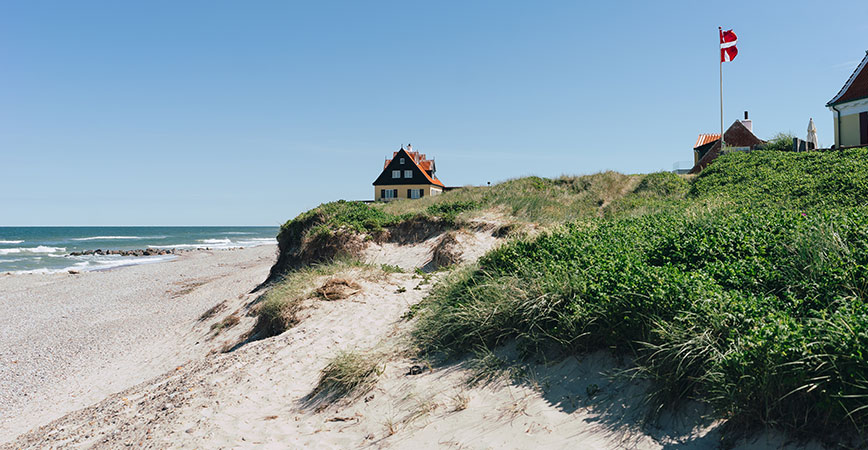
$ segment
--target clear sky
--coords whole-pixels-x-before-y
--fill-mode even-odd
[[[701,2],[413,1],[147,1],[18,1],[0,2],[0,225],[276,225],[320,203],[337,199],[369,199],[385,158],[406,143],[436,159],[439,177],[448,185],[483,184],[531,174],[549,177],[612,170],[628,173],[670,170],[676,161],[690,161],[697,133],[719,130],[718,27],[733,28],[738,36],[739,57],[724,66],[725,121],[728,125],[749,109],[756,135],[766,139],[781,131],[805,135],[809,117],[815,118],[821,144],[832,144],[832,114],[823,106],[840,88],[868,49],[868,1]]]

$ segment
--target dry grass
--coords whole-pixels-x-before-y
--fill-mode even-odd
[[[233,313],[222,320],[211,325],[211,330],[217,333],[221,332],[222,330],[231,328],[238,324],[240,320],[239,316]]]
[[[321,372],[319,381],[312,395],[319,397],[327,403],[350,396],[356,398],[370,391],[375,386],[378,376],[382,374],[385,363],[383,355],[376,352],[341,351],[331,360]]]
[[[626,175],[611,171],[582,176],[565,176],[555,179],[528,177],[510,180],[488,187],[477,187],[469,186],[447,192],[439,196],[420,199],[374,204],[385,212],[396,215],[422,213],[430,207],[440,204],[471,202],[479,207],[458,214],[458,221],[468,221],[486,211],[496,211],[506,218],[517,222],[547,224],[560,223],[580,218],[600,215],[604,208],[616,200],[631,194],[644,175]]]
[[[468,406],[470,401],[470,397],[465,393],[457,393],[452,399],[452,407],[453,412],[457,412],[465,410]]]
[[[219,313],[227,308],[227,303],[225,300],[206,310],[199,318],[199,321],[204,321],[211,318],[215,316]]]
[[[378,267],[371,266],[352,259],[341,259],[327,264],[313,266],[289,272],[279,281],[270,287],[266,293],[261,296],[256,307],[257,323],[252,333],[257,338],[263,338],[280,334],[294,325],[298,322],[298,314],[303,307],[303,302],[317,293],[317,281],[325,277],[333,277],[338,276],[349,283],[348,286],[361,286],[350,280],[355,279],[380,280],[387,275]],[[321,289],[326,286],[320,285]]]
[[[350,279],[342,278],[334,278],[329,280],[315,291],[317,295],[326,300],[331,300],[329,301],[344,299],[363,291],[361,285]]]
[[[432,261],[435,268],[442,268],[454,265],[461,261],[461,257],[460,244],[456,237],[456,231],[452,231],[443,234],[434,246],[432,256]]]

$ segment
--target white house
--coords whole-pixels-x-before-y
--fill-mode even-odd
[[[842,88],[834,98],[825,105],[833,112],[834,134],[835,146],[840,147],[868,145],[868,70],[866,66],[868,62],[868,50],[866,55]]]

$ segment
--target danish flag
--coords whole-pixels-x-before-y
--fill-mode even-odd
[[[738,52],[737,47],[736,49],[737,38],[736,34],[731,30],[724,31],[719,26],[720,38],[720,62],[728,62],[733,60],[737,56]]]

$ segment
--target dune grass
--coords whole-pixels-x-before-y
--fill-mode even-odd
[[[344,274],[354,270],[361,271],[364,276],[371,277],[385,273],[380,268],[368,265],[354,259],[344,258],[329,263],[306,267],[288,273],[278,281],[273,284],[261,298],[256,311],[257,321],[253,331],[254,335],[262,338],[281,334],[298,322],[297,313],[301,310],[303,301],[313,296],[318,286],[315,281],[320,278]]]
[[[491,210],[499,213],[511,220],[541,224],[558,223],[599,214],[602,208],[617,199],[631,195],[636,187],[647,175],[626,175],[609,171],[595,174],[575,177],[565,176],[555,179],[528,177],[510,180],[488,187],[467,187],[447,192],[440,196],[411,201],[398,201],[376,204],[376,208],[395,216],[418,214],[441,216],[446,212],[448,218],[471,216],[482,211]]]
[[[864,302],[868,286],[868,150],[827,153],[786,153],[765,151],[724,155],[692,182],[667,175],[648,176],[632,185],[629,194],[612,199],[599,214],[587,214],[531,238],[518,239],[483,256],[476,267],[458,271],[439,284],[416,310],[415,344],[429,357],[454,358],[514,341],[523,355],[534,356],[557,349],[566,354],[606,349],[630,355],[635,362],[634,373],[654,381],[648,400],[659,410],[692,398],[706,402],[734,428],[764,424],[814,436],[846,430],[856,434],[868,431],[868,308]]]
[[[346,350],[340,352],[322,369],[318,383],[313,394],[330,402],[351,396],[356,397],[368,392],[376,385],[377,377],[383,372],[384,358],[381,354],[374,352],[364,352],[356,350]]]

